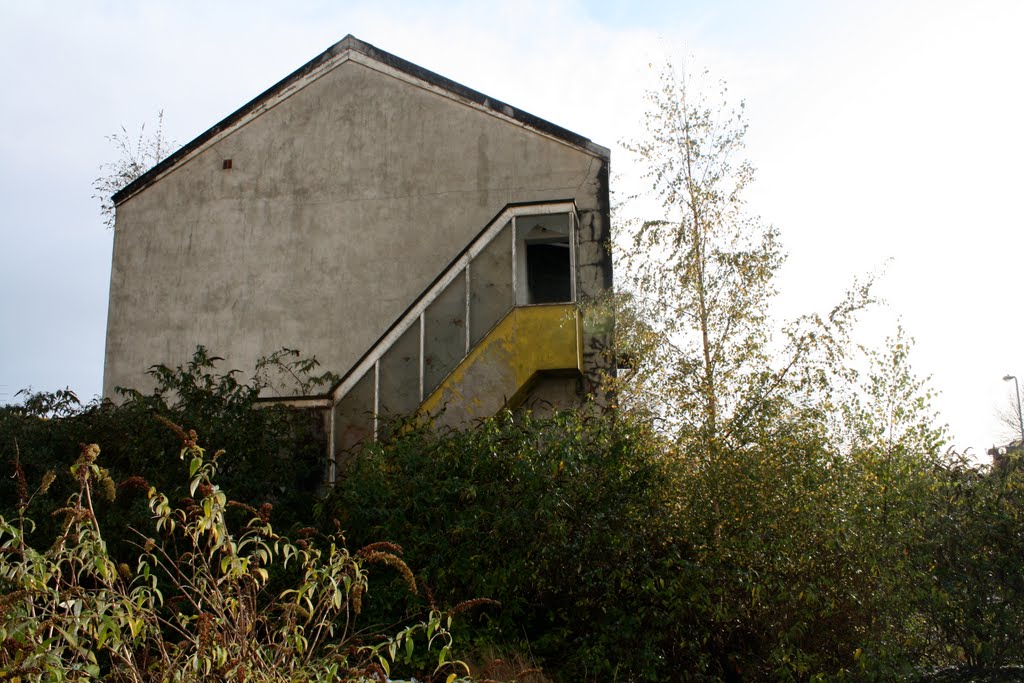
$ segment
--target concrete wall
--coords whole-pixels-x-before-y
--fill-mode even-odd
[[[372,63],[344,60],[335,68],[311,76],[263,112],[227,129],[178,163],[167,174],[117,206],[103,394],[111,396],[116,386],[151,387],[145,372],[154,363],[178,364],[187,360],[198,343],[227,359],[225,367],[250,371],[257,358],[286,345],[317,356],[324,367],[343,374],[486,223],[508,203],[574,198],[581,212],[578,265],[580,295],[596,295],[611,283],[611,263],[603,243],[607,240],[607,163],[602,156],[514,123]]]

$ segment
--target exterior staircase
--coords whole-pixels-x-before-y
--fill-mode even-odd
[[[383,436],[395,418],[413,415],[451,426],[462,426],[505,409],[518,409],[541,383],[572,384],[582,371],[581,322],[576,306],[575,233],[578,219],[573,202],[549,202],[508,206],[495,217],[368,350],[329,392],[324,395],[274,401],[325,412],[329,458],[327,481],[333,483],[338,466],[359,443]],[[539,293],[548,274],[535,272],[527,263],[526,251],[539,242],[568,267],[557,294]],[[558,250],[562,245],[568,249],[567,263]]]

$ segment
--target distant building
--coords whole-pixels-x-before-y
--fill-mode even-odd
[[[332,455],[378,433],[381,415],[445,410],[443,420],[455,424],[528,402],[576,403],[593,388],[602,369],[610,331],[608,323],[583,324],[575,303],[604,293],[612,284],[609,232],[609,149],[348,36],[227,117],[115,195],[116,217],[104,376],[104,395],[113,396],[117,385],[148,389],[147,369],[155,363],[178,364],[187,361],[198,343],[225,357],[231,368],[251,368],[258,358],[285,346],[301,349],[344,377],[330,392],[316,397],[277,396],[323,413]]]

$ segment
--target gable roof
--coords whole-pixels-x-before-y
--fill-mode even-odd
[[[347,36],[305,64],[182,147],[113,195],[112,200],[117,205],[149,186],[182,161],[220,135],[230,130],[240,123],[261,113],[275,100],[287,96],[307,79],[314,78],[316,73],[333,64],[338,64],[356,54],[441,90],[453,97],[475,105],[501,118],[510,119],[519,124],[605,159],[610,158],[610,150],[585,137],[458,83],[362,41],[351,35]]]

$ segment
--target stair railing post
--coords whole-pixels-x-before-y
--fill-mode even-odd
[[[378,441],[378,434],[380,403],[380,361],[379,359],[374,362],[374,396],[373,419],[373,440]]]
[[[518,235],[517,232],[517,218],[514,214],[511,221],[512,237],[511,243],[512,247],[512,281],[513,303],[513,308],[519,304],[519,297],[517,281],[517,274],[518,266],[516,258],[516,247]]]
[[[465,288],[466,292],[465,299],[465,314],[464,318],[465,332],[465,346],[464,355],[468,354],[470,349],[470,298],[471,276],[470,270],[472,262],[468,262],[465,268]]]
[[[418,370],[419,374],[419,400],[421,404],[424,399],[425,383],[425,311],[420,313],[419,318],[419,366]]]

